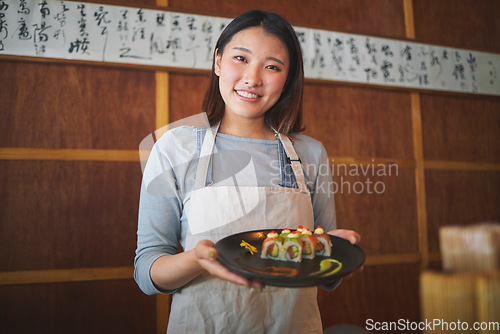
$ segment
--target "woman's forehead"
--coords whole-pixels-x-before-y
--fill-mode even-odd
[[[226,46],[228,48],[249,52],[248,53],[267,52],[280,55],[288,60],[288,47],[278,37],[273,34],[268,32],[261,27],[251,27],[242,30],[235,34],[231,40]]]

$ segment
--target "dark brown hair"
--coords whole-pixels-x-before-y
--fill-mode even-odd
[[[253,10],[240,15],[228,24],[221,34],[216,44],[217,55],[221,57],[226,46],[232,39],[235,34],[245,29],[253,27],[262,27],[266,32],[275,36],[283,42],[287,49],[290,63],[287,79],[285,83],[283,92],[278,100],[266,113],[266,120],[272,127],[282,134],[286,134],[303,131],[302,122],[302,105],[304,78],[302,53],[299,41],[293,28],[285,19],[276,14],[257,10]],[[215,73],[215,58],[214,56],[210,85],[204,97],[202,108],[206,113],[211,126],[221,121],[225,110],[225,104],[220,93],[219,86],[219,78]]]

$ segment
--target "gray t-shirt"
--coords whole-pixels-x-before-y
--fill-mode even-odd
[[[139,208],[137,249],[134,263],[135,267],[134,277],[142,291],[147,294],[163,293],[153,285],[149,274],[151,266],[156,259],[164,255],[177,253],[179,243],[184,247],[188,225],[187,214],[184,209],[194,185],[201,146],[205,129],[181,126],[165,133],[155,144],[144,169]],[[207,178],[207,185],[213,186],[230,185],[268,187],[293,186],[294,181],[281,144],[276,140],[244,138],[218,133],[216,137],[214,150]],[[307,188],[310,192],[314,214],[315,226],[321,226],[326,232],[336,228],[335,207],[332,186],[331,168],[326,150],[320,142],[301,134],[293,134],[292,138],[295,150],[300,158]]]

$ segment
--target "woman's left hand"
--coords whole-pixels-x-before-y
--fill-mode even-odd
[[[352,230],[342,229],[335,229],[337,230],[332,230],[327,232],[328,234],[342,238],[347,240],[353,244],[359,244],[361,237],[358,233]]]
[[[361,240],[361,236],[356,232],[352,230],[340,229],[335,229],[337,230],[333,230],[326,232],[330,235],[336,236],[347,240],[353,244],[358,244]],[[356,271],[363,271],[363,266],[362,266]],[[346,277],[350,277],[354,274],[352,273]]]

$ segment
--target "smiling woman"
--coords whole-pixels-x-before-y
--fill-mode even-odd
[[[252,230],[295,228],[301,225],[310,230],[323,225],[325,231],[356,243],[360,236],[352,230],[336,230],[334,197],[320,186],[332,182],[331,173],[319,173],[329,162],[326,151],[321,143],[297,132],[302,130],[301,120],[303,81],[302,56],[296,34],[290,24],[278,15],[259,11],[252,11],[239,16],[228,25],[217,42],[211,81],[203,106],[210,124],[204,127],[180,127],[169,130],[155,144],[157,154],[151,154],[145,169],[139,210],[138,241],[135,262],[135,279],[145,294],[174,293],[167,332],[178,333],[323,333],[318,307],[316,283],[300,288],[264,287],[265,280],[253,279],[231,270],[215,259],[221,258],[213,243],[225,237]],[[147,190],[154,188],[155,175],[162,175],[161,191],[170,195],[162,197]],[[301,163],[314,166],[306,175]],[[331,290],[338,284],[337,280],[326,288]],[[176,252],[179,242],[184,252]],[[244,152],[248,163],[241,156],[238,152]]]

